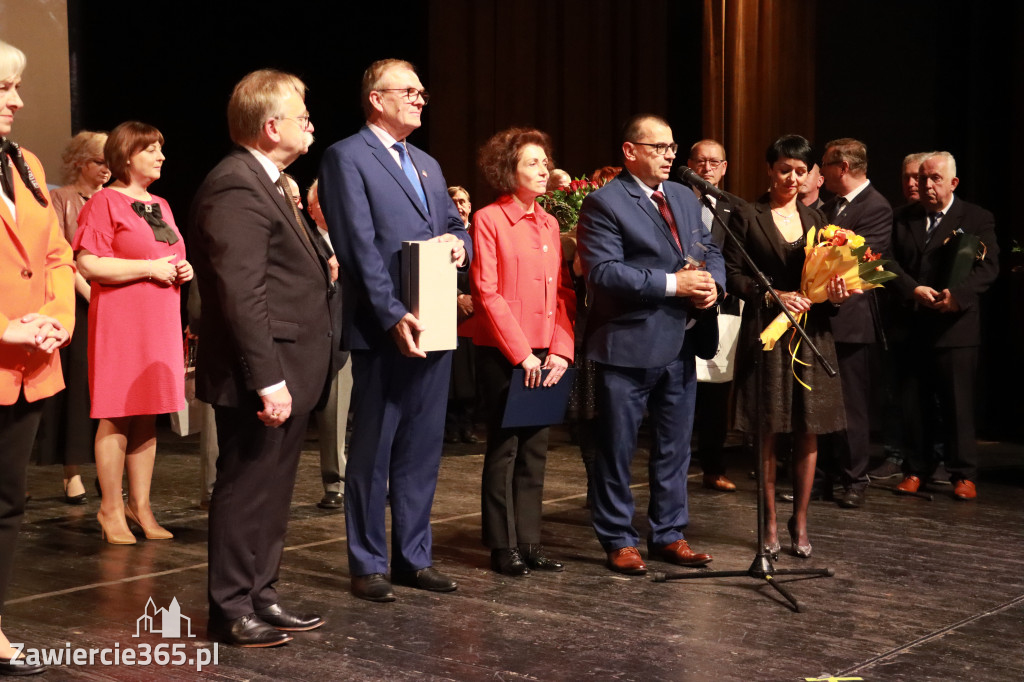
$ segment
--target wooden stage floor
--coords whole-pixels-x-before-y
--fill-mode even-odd
[[[810,525],[815,556],[805,562],[784,553],[775,567],[832,567],[836,577],[787,580],[805,610],[796,614],[768,585],[746,577],[654,583],[649,577],[624,577],[607,570],[583,505],[585,484],[578,452],[556,431],[547,469],[544,536],[551,555],[568,563],[566,572],[510,579],[491,572],[479,536],[479,485],[483,446],[450,446],[443,463],[433,515],[435,565],[460,581],[458,592],[444,596],[397,587],[398,602],[378,605],[354,598],[349,591],[343,514],[316,509],[321,493],[315,441],[307,442],[296,488],[279,589],[290,607],[320,611],[328,624],[279,649],[245,650],[219,646],[216,665],[118,666],[74,663],[51,669],[42,680],[794,680],[824,676],[869,680],[1024,680],[1024,446],[982,442],[982,472],[977,503],[954,502],[946,485],[930,503],[871,488],[866,508],[845,511],[828,502],[812,503]],[[72,507],[61,502],[59,467],[29,468],[30,503],[17,550],[15,572],[3,624],[6,634],[35,648],[162,651],[182,660],[213,654],[206,636],[206,514],[198,509],[198,439],[182,439],[162,432],[152,498],[159,519],[177,535],[173,541],[113,546],[100,541],[95,494],[86,506]],[[703,490],[691,471],[689,540],[695,548],[714,554],[712,568],[746,570],[754,557],[755,498],[749,463],[733,461],[729,474],[741,487],[734,495]],[[151,597],[158,610],[177,600],[185,620],[179,639],[135,631]],[[633,471],[638,510],[646,509],[646,452],[639,452]],[[781,505],[779,523],[785,538],[785,505]],[[92,493],[93,469],[86,468],[86,483]],[[669,565],[651,562],[652,570],[672,570]]]

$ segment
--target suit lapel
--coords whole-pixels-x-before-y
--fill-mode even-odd
[[[2,218],[12,243],[17,249],[24,263],[29,263],[28,253],[25,246],[23,236],[20,231],[17,221],[11,213],[9,208],[6,202],[0,199],[0,218]],[[35,197],[24,187],[19,176],[13,183],[15,194],[15,206],[21,205],[24,206],[24,202],[28,200],[35,201]]]
[[[654,225],[656,230],[660,233],[675,254],[681,255],[680,249],[666,222],[651,200],[628,172],[624,171],[621,177],[623,185],[629,195],[633,197],[641,211],[645,213]]]
[[[290,199],[283,196],[277,185],[271,181],[266,171],[252,155],[248,150],[242,150],[243,158],[246,164],[254,174],[258,182],[265,190],[281,214],[285,222],[302,242],[306,251],[322,269],[321,259],[303,226],[298,223],[289,203]]]
[[[364,128],[364,139],[373,149],[373,154],[380,164],[393,178],[400,186],[409,200],[424,219],[429,220],[429,216],[404,172],[389,151],[371,130]],[[411,146],[407,144],[406,146],[415,167],[416,165]],[[424,195],[426,191],[424,184]]]
[[[930,251],[941,247],[953,233],[958,228],[962,227],[963,218],[964,216],[962,203],[955,199],[948,212],[940,222],[932,236],[924,247],[925,251]],[[927,218],[924,224],[924,230],[927,230]]]
[[[759,204],[754,207],[757,211],[757,224],[761,231],[764,240],[769,244],[779,260],[779,262],[784,264],[786,260],[782,244],[782,239],[772,217],[772,213],[769,205],[765,204]]]

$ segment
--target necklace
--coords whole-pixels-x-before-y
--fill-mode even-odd
[[[776,209],[772,208],[771,211],[787,224],[788,224],[792,218],[792,217],[796,215],[796,212],[788,215],[782,213]]]

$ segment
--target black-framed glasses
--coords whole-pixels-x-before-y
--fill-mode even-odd
[[[674,155],[677,153],[679,145],[676,143],[655,143],[633,142],[633,144],[647,146],[653,148],[655,153],[664,157],[669,151]]]
[[[293,120],[299,125],[301,130],[306,131],[308,130],[310,123],[310,115],[308,112],[299,116],[280,116],[279,119]]]
[[[700,166],[706,166],[711,169],[715,170],[722,165],[726,161],[723,159],[715,159],[699,158],[697,159],[691,159],[695,165]]]
[[[379,92],[398,92],[403,94],[400,95],[406,102],[413,103],[421,96],[425,105],[429,102],[430,96],[428,92],[424,89],[418,89],[410,87],[408,88],[385,88],[376,90]]]

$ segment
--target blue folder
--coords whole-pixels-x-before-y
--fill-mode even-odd
[[[563,422],[575,375],[575,368],[568,368],[558,383],[550,387],[528,388],[524,386],[525,371],[519,367],[513,370],[501,428],[509,428],[558,424]],[[547,377],[551,370],[543,370],[543,378]]]

